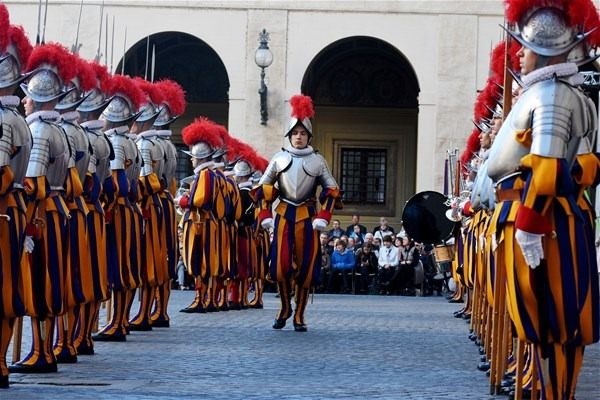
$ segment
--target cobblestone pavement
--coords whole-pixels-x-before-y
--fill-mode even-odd
[[[170,304],[171,328],[132,333],[125,343],[97,343],[95,356],[80,356],[78,365],[59,365],[59,373],[46,375],[10,375],[11,389],[0,391],[0,399],[144,399],[153,398],[178,399],[394,399],[504,399],[488,395],[488,382],[484,373],[477,371],[478,348],[468,339],[468,325],[451,315],[458,305],[448,303],[441,297],[399,297],[336,295],[317,295],[307,309],[308,333],[296,333],[290,325],[280,332],[270,328],[279,302],[272,293],[265,294],[265,309],[223,312],[210,314],[184,314],[176,311],[191,301],[193,291],[173,291]],[[578,391],[578,400],[600,399],[600,345],[587,348]],[[29,336],[24,340],[23,353],[29,350]],[[29,334],[29,322],[26,318],[23,329]]]

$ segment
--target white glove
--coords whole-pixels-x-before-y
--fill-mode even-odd
[[[261,223],[261,227],[265,230],[270,230],[274,228],[274,223],[273,218],[265,218]]]
[[[495,252],[498,246],[497,238],[495,233],[491,235],[491,240],[492,251]]]
[[[325,219],[319,218],[315,218],[312,223],[313,229],[318,231],[322,231],[325,230],[328,224],[328,223]]]
[[[542,243],[543,234],[536,234],[527,232],[517,229],[515,236],[515,238],[521,248],[523,254],[526,261],[530,268],[534,269],[540,264],[540,260],[544,258]]]
[[[25,252],[30,254],[31,253],[33,252],[35,245],[32,237],[30,236],[26,236],[24,242],[24,248]]]
[[[484,252],[486,243],[485,234],[482,233],[479,237],[478,240],[478,244],[479,248],[478,251],[482,253]]]

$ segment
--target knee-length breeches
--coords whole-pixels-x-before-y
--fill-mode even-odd
[[[296,222],[287,220],[279,214],[275,214],[274,227],[274,238],[271,244],[270,253],[270,278],[280,282],[294,278],[297,284],[304,288],[310,288],[312,284],[318,282],[321,268],[321,258],[318,232],[313,229],[311,219],[306,219]]]

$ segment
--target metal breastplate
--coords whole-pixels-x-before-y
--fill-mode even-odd
[[[69,164],[69,167],[76,167],[80,179],[83,183],[89,166],[90,154],[89,150],[90,146],[89,140],[85,132],[77,123],[64,121],[61,124],[67,135],[71,149],[71,156]]]
[[[595,143],[598,126],[598,118],[596,109],[595,105],[592,100],[588,97],[583,92],[579,92],[579,96],[583,96],[584,100],[585,120],[585,126],[581,128],[586,130],[583,135],[578,147],[577,154],[586,154],[594,151],[593,144]]]
[[[89,171],[96,174],[102,183],[108,177],[111,175],[110,165],[110,159],[111,147],[108,139],[101,131],[97,130],[86,129],[93,152],[90,158],[90,164]]]
[[[126,169],[127,163],[126,149],[129,145],[128,144],[129,140],[126,135],[115,133],[109,136],[109,140],[111,141],[114,152],[114,159],[110,163],[110,168],[113,170],[122,170]]]
[[[168,139],[160,139],[158,142],[162,145],[165,157],[164,169],[162,174],[164,179],[167,183],[167,185],[174,179],[176,178],[177,160],[177,150],[174,144]]]
[[[154,173],[160,178],[164,171],[164,152],[162,147],[155,138],[143,138],[137,142],[138,149],[143,160],[143,165],[140,174],[143,176],[147,176]]]
[[[280,196],[293,204],[300,204],[309,199],[314,197],[315,195],[318,179],[318,175],[313,173],[309,174],[305,168],[305,158],[313,157],[311,155],[303,157],[292,157],[291,163],[287,169],[279,174],[278,184],[279,183]]]
[[[14,184],[20,187],[22,185],[28,165],[32,146],[32,136],[25,119],[14,110],[9,108],[0,108],[2,127],[2,137],[0,137],[0,166],[9,165],[14,173]]]
[[[38,120],[32,122],[29,126],[33,137],[33,146],[31,152],[30,159],[26,174],[27,177],[33,177],[46,176],[51,190],[63,190],[68,169],[68,165],[70,157],[69,145],[64,131],[57,125],[51,122]]]
[[[128,136],[124,146],[126,161],[127,159],[125,171],[128,178],[130,182],[137,182],[139,177],[142,166],[142,159],[135,142],[130,138]]]

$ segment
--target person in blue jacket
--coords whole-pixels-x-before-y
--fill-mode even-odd
[[[355,265],[355,258],[354,253],[346,250],[347,244],[344,240],[338,240],[331,258],[331,273],[329,278],[327,291],[330,291],[334,277],[341,273],[343,286],[341,292],[345,293],[349,292],[348,283],[348,277],[352,272]]]

